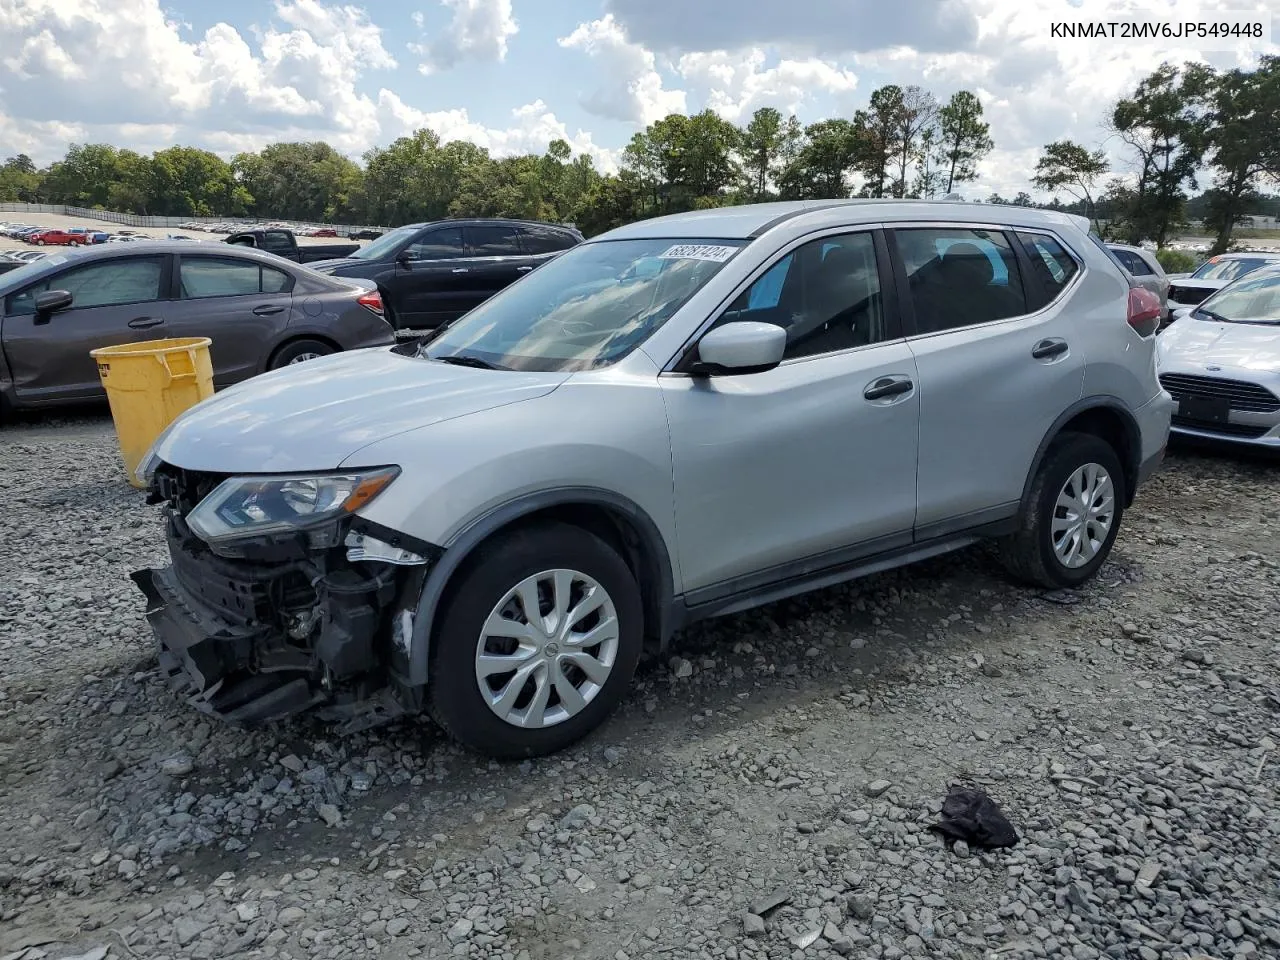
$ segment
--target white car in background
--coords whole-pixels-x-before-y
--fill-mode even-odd
[[[1229,253],[1211,257],[1191,274],[1172,278],[1168,296],[1171,311],[1170,322],[1185,316],[1212,294],[1234,281],[1264,267],[1280,265],[1280,251],[1253,251],[1247,252]]]
[[[1280,451],[1280,262],[1274,267],[1256,270],[1211,295],[1158,337],[1157,366],[1160,382],[1177,403],[1171,429],[1174,434],[1204,439],[1221,440]]]

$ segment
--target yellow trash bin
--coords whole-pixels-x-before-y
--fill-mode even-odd
[[[129,483],[138,489],[145,485],[134,475],[139,462],[158,436],[179,414],[214,394],[209,338],[193,337],[136,342],[94,349],[89,353],[97,362],[100,379],[106,391]]]

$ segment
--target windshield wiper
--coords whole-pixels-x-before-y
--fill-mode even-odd
[[[1199,306],[1195,312],[1203,315],[1217,322],[1227,323],[1234,322],[1223,316]]]
[[[456,355],[445,355],[428,358],[441,362],[460,366],[491,370],[505,370],[506,368],[474,356]]]

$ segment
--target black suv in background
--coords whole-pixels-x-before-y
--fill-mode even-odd
[[[457,219],[407,225],[390,231],[348,257],[309,264],[312,269],[338,277],[361,278],[377,282],[389,322],[399,330],[428,330],[457,318],[547,260],[585,240],[574,228],[537,222],[499,219]]]

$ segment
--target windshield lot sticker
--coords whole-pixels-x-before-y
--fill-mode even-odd
[[[666,251],[659,255],[659,259],[687,259],[702,260],[722,263],[726,261],[735,253],[738,248],[730,246],[687,244],[670,246]]]

